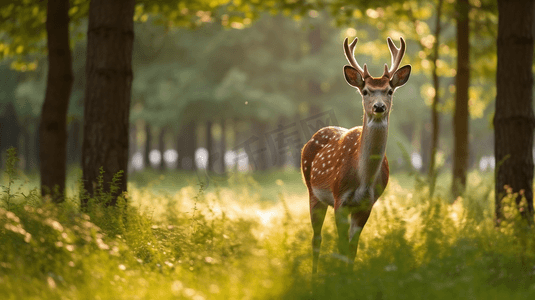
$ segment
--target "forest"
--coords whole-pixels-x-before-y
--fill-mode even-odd
[[[528,299],[535,296],[535,238],[533,198],[534,146],[533,90],[535,19],[535,0],[408,0],[404,1],[332,0],[136,0],[0,0],[0,299],[502,299]],[[318,234],[315,195],[307,163],[306,145],[318,143],[317,131],[329,125],[351,129],[362,125],[361,137],[348,152],[362,158],[379,143],[385,160],[371,178],[386,176],[388,184],[361,197],[373,201],[356,235],[352,223],[347,247],[354,247],[356,258],[344,252],[343,232],[349,232],[339,217],[345,206],[334,196]],[[389,79],[386,113],[369,113],[368,104],[380,94],[369,82],[382,73]],[[387,139],[381,140],[364,129],[378,115],[385,116]],[[356,159],[348,161],[360,166],[341,177],[363,179],[369,164]],[[342,194],[339,182],[333,171],[332,195]],[[359,73],[353,79],[347,68]]]

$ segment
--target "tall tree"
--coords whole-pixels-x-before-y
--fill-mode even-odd
[[[158,168],[160,171],[164,171],[165,169],[165,162],[164,158],[165,146],[165,136],[167,129],[166,127],[161,127],[158,134],[158,149],[160,153],[160,160]]]
[[[457,71],[455,81],[456,88],[455,101],[455,108],[453,121],[454,139],[453,155],[452,194],[454,198],[458,197],[464,191],[466,184],[466,176],[468,167],[469,147],[468,135],[469,131],[469,115],[468,106],[470,78],[470,69],[469,52],[470,48],[469,41],[469,5],[468,0],[457,0],[457,14],[456,18],[457,26]]]
[[[181,169],[188,170],[196,170],[195,157],[195,152],[197,145],[197,132],[196,128],[197,128],[195,120],[191,120],[186,123],[180,128],[180,132],[177,139],[177,148],[179,153],[177,167]]]
[[[532,103],[533,71],[532,72],[534,44],[533,24],[534,18],[534,0],[498,0],[498,30],[497,51],[498,55],[497,70],[497,88],[496,107],[494,120],[495,136],[495,157],[497,165],[495,183],[495,212],[498,223],[503,217],[501,201],[505,194],[507,184],[515,192],[522,192],[527,201],[528,209],[522,212],[523,217],[532,221],[533,217],[533,176],[534,172],[533,151],[533,139],[535,120]],[[521,195],[515,200],[518,204],[521,200]]]
[[[88,30],[87,34],[88,40],[86,73],[87,81],[84,106],[84,131],[82,161],[84,186],[90,195],[94,194],[100,167],[103,167],[105,191],[109,191],[109,184],[115,174],[121,171],[125,172],[119,182],[115,197],[127,189],[127,176],[129,116],[132,82],[132,53],[134,36],[133,23],[135,0],[119,0],[115,1],[101,0],[94,0],[90,2]],[[116,203],[117,198],[113,197],[111,205]],[[87,205],[84,199],[83,207]]]
[[[209,171],[213,171],[214,163],[213,157],[214,153],[214,145],[212,127],[212,120],[211,122],[210,120],[206,122],[205,144],[207,152],[207,157],[205,158],[206,162],[206,170]]]
[[[219,145],[219,157],[217,161],[218,162],[217,171],[221,173],[225,173],[226,169],[225,161],[226,145],[227,144],[226,137],[226,132],[227,128],[225,119],[220,120],[221,130],[221,135]]]
[[[432,74],[433,82],[433,86],[435,93],[433,99],[431,111],[432,127],[431,150],[431,154],[429,168],[429,178],[431,182],[429,195],[432,197],[434,190],[436,174],[436,153],[438,148],[439,128],[440,122],[439,118],[438,105],[440,98],[440,83],[438,73],[438,65],[437,65],[439,58],[440,39],[442,27],[441,21],[443,0],[438,0],[436,12],[435,33],[435,42],[433,46],[433,69]]]
[[[144,168],[151,168],[150,155],[151,148],[152,136],[151,126],[149,122],[145,122],[145,142],[143,155],[144,161]]]
[[[41,144],[39,154],[40,158],[41,192],[43,196],[50,196],[53,202],[60,202],[64,199],[63,195],[65,187],[66,170],[67,112],[73,80],[72,61],[69,43],[69,0],[48,0],[46,24],[48,53],[48,74],[45,98],[43,105],[39,130]]]

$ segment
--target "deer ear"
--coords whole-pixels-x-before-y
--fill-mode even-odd
[[[411,70],[411,66],[409,65],[405,65],[397,70],[392,77],[390,81],[391,86],[395,89],[395,88],[403,86],[408,80],[410,76]]]
[[[345,78],[348,84],[354,87],[361,89],[364,87],[364,81],[361,75],[356,69],[351,66],[345,64],[344,68],[344,72]]]

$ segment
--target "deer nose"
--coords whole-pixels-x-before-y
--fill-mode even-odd
[[[386,105],[383,103],[375,103],[373,106],[373,111],[376,113],[384,113],[386,110]]]

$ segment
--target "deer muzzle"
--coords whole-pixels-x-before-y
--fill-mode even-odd
[[[386,105],[383,103],[378,102],[373,105],[373,112],[376,114],[381,114],[385,112],[386,110]]]

